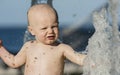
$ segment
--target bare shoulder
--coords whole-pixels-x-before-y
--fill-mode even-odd
[[[61,43],[60,42],[59,47],[65,48],[64,47],[68,48],[66,47],[70,47],[68,44]]]
[[[73,50],[73,48],[69,45],[62,43],[59,45],[59,47],[62,51]]]
[[[33,45],[34,41],[29,41],[25,43],[24,43],[23,47],[29,47]]]
[[[31,41],[25,42],[24,46],[25,45],[30,45],[34,43],[34,41],[32,39]]]

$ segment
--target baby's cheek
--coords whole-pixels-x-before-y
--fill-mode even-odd
[[[45,37],[45,33],[41,32],[43,33],[39,32],[38,36],[42,38]]]

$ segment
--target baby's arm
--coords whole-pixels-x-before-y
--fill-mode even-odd
[[[64,56],[71,61],[77,64],[82,66],[84,63],[83,63],[86,56],[86,55],[78,53],[79,52],[74,51],[71,47],[67,45],[63,45],[64,52]]]
[[[13,68],[16,68],[24,64],[25,62],[25,58],[26,58],[25,54],[25,50],[24,46],[16,56],[15,56],[7,51],[2,45],[1,39],[0,41],[0,56],[3,61],[9,66]]]

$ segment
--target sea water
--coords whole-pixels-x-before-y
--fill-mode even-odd
[[[1,26],[0,31],[0,38],[3,42],[3,46],[4,44],[5,48],[7,48],[7,50],[13,54],[19,53],[18,52],[21,48],[23,44],[23,41],[26,28],[25,27],[21,27],[17,28],[16,27],[8,28],[9,27],[3,28]]]

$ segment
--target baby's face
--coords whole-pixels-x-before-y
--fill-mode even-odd
[[[35,13],[33,17],[32,15],[29,19],[29,21],[31,32],[34,36],[35,34],[36,41],[40,43],[47,44],[53,44],[58,38],[59,33],[58,28],[58,22],[56,20],[56,15],[54,14],[48,14],[50,15],[46,14],[42,14],[36,13],[36,15]]]

